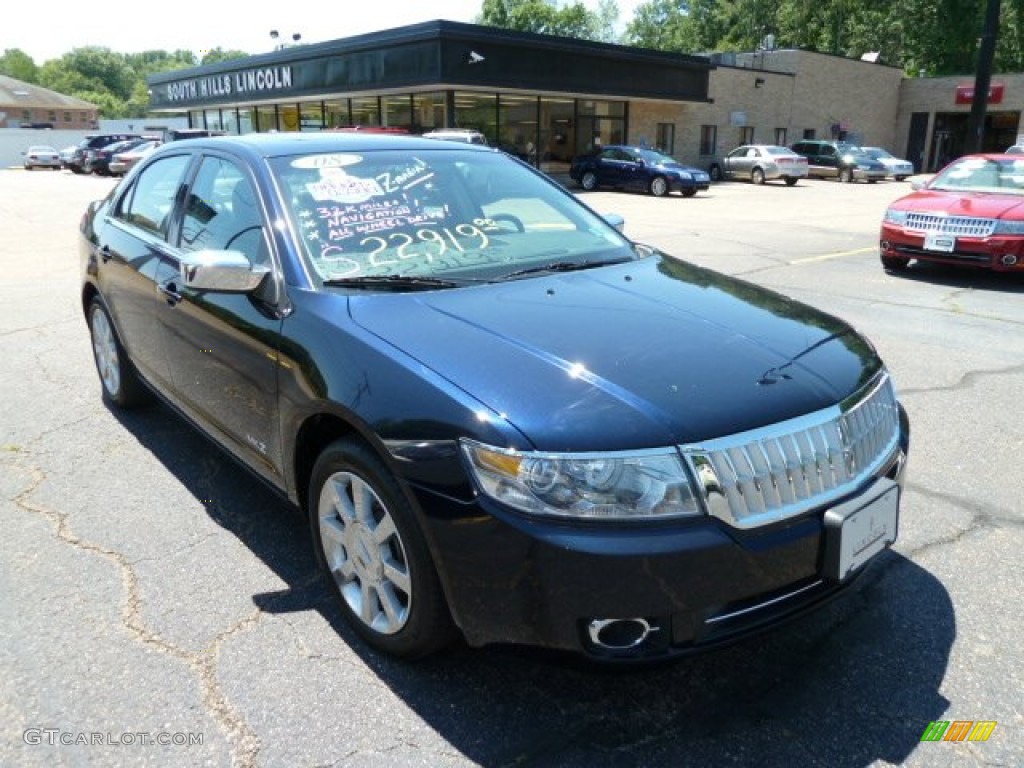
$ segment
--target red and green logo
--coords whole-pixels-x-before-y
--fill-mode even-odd
[[[921,742],[947,741],[951,742],[976,741],[987,741],[997,725],[996,721],[931,721],[920,738]]]

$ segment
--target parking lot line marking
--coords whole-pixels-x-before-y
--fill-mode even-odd
[[[787,264],[792,265],[825,261],[842,257],[862,254],[877,251],[877,246],[873,246],[849,251],[838,252],[816,256],[792,260],[788,261]]]

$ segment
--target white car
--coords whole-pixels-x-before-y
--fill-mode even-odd
[[[27,171],[39,167],[60,170],[62,166],[58,151],[53,147],[41,145],[30,146],[24,153],[24,167]]]
[[[893,177],[896,181],[902,181],[914,174],[914,169],[913,164],[904,159],[897,158],[886,150],[880,147],[873,147],[865,146],[860,148],[867,154],[885,166],[889,175]]]

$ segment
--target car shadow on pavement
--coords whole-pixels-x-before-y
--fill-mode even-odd
[[[940,719],[950,703],[939,694],[956,632],[954,609],[945,587],[930,573],[895,552],[886,552],[846,594],[813,614],[727,648],[656,665],[622,668],[596,667],[559,654],[509,647],[470,649],[461,644],[420,662],[402,662],[371,651],[346,625],[318,571],[304,518],[216,447],[163,406],[114,415],[197,500],[204,500],[211,519],[241,542],[289,586],[282,591],[252,595],[253,603],[268,615],[317,611],[382,683],[469,764],[488,766],[711,766],[724,764],[790,767],[860,768],[880,760],[899,765],[916,749],[940,746],[919,742],[928,722]],[[325,736],[305,729],[310,719],[331,718],[354,706],[366,712],[380,707],[354,703],[345,692],[345,664],[337,664],[338,681],[325,681],[315,699],[337,690],[331,712],[277,712],[276,719],[295,718],[296,740]],[[387,733],[387,715],[382,713],[378,727]],[[329,755],[336,745],[323,745]]]
[[[970,289],[995,293],[1024,293],[1024,272],[993,272],[986,269],[931,263],[921,263],[917,262],[910,265],[906,270],[893,274],[894,277],[953,288]]]

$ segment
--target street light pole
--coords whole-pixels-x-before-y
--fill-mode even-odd
[[[979,48],[972,105],[968,126],[968,151],[978,153],[984,151],[984,136],[985,118],[991,79],[991,73],[997,37],[1000,11],[1000,0],[988,0],[984,27]]]

